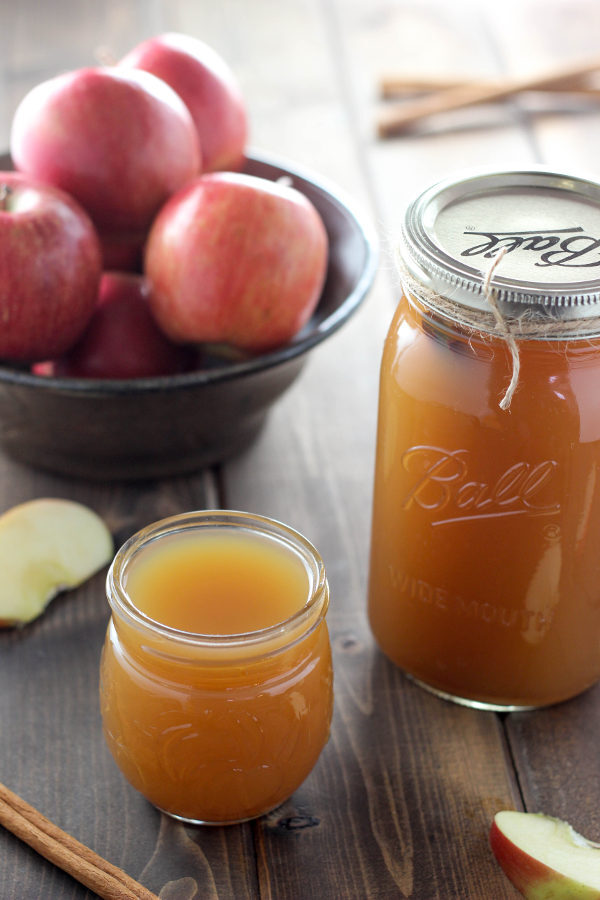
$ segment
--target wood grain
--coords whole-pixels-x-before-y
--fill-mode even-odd
[[[369,897],[373,896],[437,898],[483,896],[483,884],[498,898],[515,896],[487,852],[487,825],[496,808],[518,804],[515,786],[505,770],[505,743],[496,718],[464,715],[407,684],[375,651],[365,621],[364,612],[379,356],[395,298],[393,259],[383,256],[381,278],[357,319],[313,358],[299,386],[275,410],[266,432],[251,451],[228,468],[225,486],[228,505],[254,508],[291,522],[316,543],[324,556],[333,592],[329,618],[334,650],[336,713],[331,741],[317,768],[283,814],[285,821],[298,817],[303,827],[283,831],[277,842],[267,840],[264,831],[280,825],[260,824],[259,874],[264,897]],[[346,179],[360,180],[362,168],[369,189],[384,192],[398,215],[417,177],[432,177],[427,165],[410,147],[397,147],[396,175],[385,185],[377,164],[383,148],[375,145],[362,156],[353,153],[355,121],[339,122],[336,145],[350,147],[336,165]],[[355,17],[344,3],[326,12],[321,33],[336,36],[336,84],[340,86],[340,98],[330,97],[330,87],[322,103],[345,104],[360,122],[368,111],[354,86],[355,71],[364,72],[376,59],[360,55],[367,15],[363,4],[355,4]],[[481,758],[482,766],[468,783],[461,782],[461,752]],[[453,847],[442,866],[427,839],[432,834]],[[329,175],[331,145],[310,161]],[[324,66],[319,55],[327,50],[313,36],[312,55],[317,76]],[[390,22],[383,22],[368,36],[375,49]],[[450,881],[440,874],[448,865],[453,869]],[[285,49],[281,47],[279,63],[283,67]],[[456,769],[447,766],[446,760],[456,760]]]
[[[11,116],[21,95],[40,79],[88,62],[99,45],[118,55],[151,33],[171,29],[193,33],[219,48],[237,72],[249,105],[253,145],[313,169],[343,189],[380,232],[381,266],[371,295],[354,319],[312,356],[300,378],[274,408],[255,446],[225,467],[192,477],[137,484],[93,484],[46,475],[0,458],[0,510],[36,496],[66,496],[89,504],[107,520],[118,545],[140,526],[181,510],[217,506],[245,509],[282,519],[309,536],[324,556],[332,591],[329,621],[334,657],[336,704],[330,741],[312,775],[284,806],[252,824],[220,829],[186,828],[162,817],[123,781],[103,743],[97,699],[99,655],[108,618],[102,575],[56,599],[43,617],[21,631],[0,632],[0,779],[58,824],[166,900],[254,900],[364,900],[368,898],[438,900],[518,897],[488,852],[487,834],[494,812],[505,807],[540,809],[566,818],[591,839],[600,840],[597,746],[600,740],[599,688],[551,710],[503,717],[450,705],[417,688],[379,654],[370,635],[365,610],[379,359],[399,289],[394,256],[405,205],[420,188],[467,165],[512,165],[543,161],[597,168],[598,113],[531,116],[519,100],[466,114],[464,127],[377,142],[373,127],[378,79],[385,72],[401,69],[425,75],[512,78],[592,54],[600,20],[595,0],[506,0],[498,7],[473,0],[412,2],[408,0],[284,0],[278,5],[265,0],[194,0],[79,3],[75,0],[44,4],[23,0],[0,11],[0,139],[7,145]],[[0,897],[12,900],[90,900],[90,893],[0,830]]]
[[[0,768],[2,781],[42,811],[48,818],[158,893],[163,886],[163,873],[150,866],[153,883],[140,875],[163,845],[176,871],[202,881],[213,882],[212,868],[226,872],[222,862],[227,855],[246,856],[245,835],[233,836],[225,856],[223,848],[215,845],[216,861],[210,852],[202,868],[197,865],[198,852],[192,842],[167,838],[177,827],[159,832],[160,816],[133,792],[128,791],[103,743],[98,702],[98,663],[109,614],[104,592],[104,573],[100,573],[82,587],[56,598],[43,617],[23,629],[0,632],[2,687],[0,694]],[[193,479],[182,479],[140,487],[88,485],[33,472],[4,460],[0,461],[1,509],[35,496],[66,496],[89,504],[109,523],[117,546],[140,527],[164,515],[214,505],[208,472]],[[13,898],[87,896],[87,892],[4,831],[0,831],[0,874],[0,895]]]

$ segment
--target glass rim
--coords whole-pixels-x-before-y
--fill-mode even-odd
[[[112,612],[124,617],[134,626],[179,644],[209,649],[259,648],[280,636],[297,630],[314,615],[319,622],[326,615],[328,604],[328,587],[324,563],[314,545],[298,531],[276,519],[258,514],[228,509],[208,509],[180,513],[160,519],[140,529],[127,539],[116,552],[106,576],[106,596]],[[135,604],[122,583],[126,569],[136,553],[162,537],[204,528],[214,530],[221,528],[238,528],[282,543],[308,563],[310,570],[307,580],[307,598],[305,604],[290,616],[272,625],[252,631],[227,634],[215,634],[183,630],[164,624],[142,612]]]

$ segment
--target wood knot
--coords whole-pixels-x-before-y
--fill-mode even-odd
[[[362,643],[354,633],[347,633],[337,637],[335,641],[335,645],[337,649],[347,654],[353,655],[362,651],[363,647]]]
[[[286,832],[297,831],[317,826],[320,824],[320,818],[309,815],[293,815],[286,817],[281,817],[268,825],[272,830],[280,832]]]

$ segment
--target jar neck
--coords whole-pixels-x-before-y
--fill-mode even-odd
[[[515,316],[502,316],[501,320],[493,313],[471,308],[448,297],[434,293],[411,279],[410,284],[404,284],[404,294],[410,305],[417,310],[419,316],[429,321],[432,325],[472,341],[479,334],[488,343],[491,337],[503,341],[509,333],[516,341],[539,342],[544,343],[553,342],[588,345],[591,341],[600,344],[600,316],[570,321],[553,318],[547,311],[532,307]]]
[[[279,522],[263,517],[232,511],[201,511],[164,519],[137,533],[119,550],[107,574],[106,589],[114,626],[119,635],[148,651],[164,657],[180,660],[211,662],[228,665],[278,654],[306,638],[326,616],[329,600],[329,591],[324,565],[315,548],[303,536]],[[278,541],[302,560],[307,574],[306,598],[303,606],[285,620],[256,631],[226,634],[207,634],[180,630],[155,620],[144,614],[133,602],[126,588],[128,569],[139,554],[159,538],[178,533],[189,534],[194,531],[213,531],[220,528],[246,530]]]

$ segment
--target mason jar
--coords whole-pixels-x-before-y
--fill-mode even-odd
[[[107,594],[112,613],[102,654],[100,692],[104,735],[114,759],[129,782],[159,809],[173,817],[193,824],[226,824],[254,818],[278,806],[292,794],[313,769],[329,736],[333,700],[331,655],[326,621],[329,593],[324,565],[314,546],[295,530],[271,519],[242,512],[208,510],[174,516],[151,525],[129,539],[117,553],[107,576]]]
[[[400,259],[403,293],[385,341],[381,369],[368,602],[370,626],[382,651],[418,683],[443,697],[471,706],[500,710],[532,708],[567,700],[600,679],[600,183],[535,167],[530,170],[472,172],[429,187],[410,204],[403,222]]]

